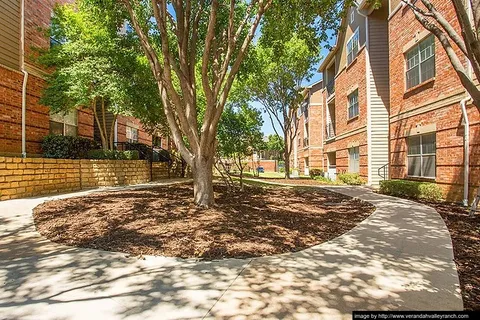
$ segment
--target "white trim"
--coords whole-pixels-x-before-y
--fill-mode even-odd
[[[365,45],[366,49],[365,53],[366,73],[365,72],[366,80],[366,98],[367,116],[367,184],[372,185],[373,176],[372,175],[372,129],[372,119],[371,108],[370,75],[371,68],[369,54],[369,29],[368,16],[365,16],[365,28],[366,36]]]
[[[346,58],[347,66],[348,66],[352,63],[358,55],[360,51],[360,41],[359,26],[358,26],[350,37],[346,42],[345,44],[346,50]],[[348,50],[348,45],[355,35],[357,35],[358,39],[357,48],[357,52],[355,53],[355,57],[352,57],[352,59],[349,63],[348,60],[349,53]],[[367,39],[366,42],[367,44]],[[352,48],[353,50],[353,45]],[[368,39],[368,36],[367,37]]]

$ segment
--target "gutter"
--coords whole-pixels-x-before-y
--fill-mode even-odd
[[[466,108],[466,103],[472,98],[469,96],[460,101],[462,112],[463,117],[464,133],[464,194],[463,205],[468,207],[469,193],[469,177],[470,169],[469,165],[470,151],[469,141],[470,139],[469,134],[470,128],[468,116]]]
[[[26,124],[27,92],[28,73],[25,69],[24,53],[25,35],[24,37],[25,31],[25,0],[22,0],[21,3],[21,45],[21,70],[24,76],[22,86],[22,118],[21,122],[22,150],[22,158],[27,158],[26,145]]]

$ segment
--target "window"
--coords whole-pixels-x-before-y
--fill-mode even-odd
[[[353,23],[355,20],[355,10],[352,9],[350,19],[350,23]]]
[[[128,126],[126,128],[126,134],[127,142],[135,143],[138,142],[138,130],[139,129]]]
[[[359,30],[358,27],[347,43],[347,65],[351,64],[354,59],[355,59],[358,53],[359,47]]]
[[[408,146],[408,151],[407,155],[408,163],[408,176],[418,177],[435,178],[436,176],[436,137],[435,133],[409,137],[407,142]]]
[[[349,102],[348,109],[348,119],[351,119],[359,115],[358,95],[358,89],[356,90],[348,96],[348,104]]]
[[[77,136],[78,127],[77,110],[73,110],[65,114],[61,113],[50,113],[50,134],[58,135],[71,136]]]
[[[162,138],[159,136],[153,136],[152,144],[154,148],[155,147],[162,148]]]
[[[409,51],[406,53],[406,88],[409,89],[422,83],[435,76],[435,43],[433,34],[421,42]]]
[[[349,156],[349,172],[352,173],[358,173],[359,171],[359,156],[360,158],[359,151],[359,147],[354,147],[349,149],[348,148]]]

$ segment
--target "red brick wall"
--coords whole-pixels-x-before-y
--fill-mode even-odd
[[[441,186],[449,200],[461,200],[463,193],[463,130],[461,109],[458,101],[462,98],[463,88],[443,49],[437,39],[435,45],[436,73],[435,78],[409,90],[405,90],[405,66],[404,51],[416,34],[424,31],[423,27],[416,21],[411,11],[402,7],[391,19],[389,23],[390,43],[390,58],[391,110],[390,141],[391,153],[390,157],[391,163],[390,170],[391,178],[407,178],[406,136],[405,132],[418,126],[436,125],[436,137],[437,149],[436,153],[437,171],[435,182]],[[478,186],[480,174],[480,118],[478,110],[474,107],[469,107],[468,111],[471,124],[470,137],[471,156],[470,160],[472,165],[470,179],[472,185]],[[454,9],[450,1],[443,1],[437,0],[433,2],[441,13],[458,29]],[[438,103],[437,108],[433,110],[425,110],[416,115],[405,113],[430,103]],[[440,101],[453,97],[449,104]]]
[[[327,152],[336,151],[336,156],[337,174],[348,170],[348,147],[353,143],[360,148],[360,174],[366,181],[368,178],[368,167],[367,134],[366,130],[357,134],[342,138],[341,135],[346,134],[354,130],[360,129],[366,126],[367,122],[366,65],[366,52],[364,48],[359,51],[356,59],[348,66],[337,75],[335,82],[335,140],[326,141],[324,148],[324,170],[327,171]],[[359,116],[349,120],[348,117],[348,95],[358,88]],[[324,90],[324,97],[326,102],[326,90]],[[326,125],[326,118],[323,123]],[[325,108],[329,107],[326,104]]]
[[[30,58],[36,54],[32,47],[48,48],[49,40],[41,29],[45,29],[49,27],[51,14],[54,3],[62,3],[71,2],[67,0],[45,0],[41,1],[33,0],[26,0],[25,5],[25,60],[30,73],[28,78],[27,87],[26,140],[27,154],[41,154],[40,144],[44,136],[49,134],[49,108],[38,104],[45,84],[44,80],[40,77],[42,71],[38,71],[39,66]],[[19,70],[15,71],[0,66],[0,154],[15,155],[21,155],[21,125],[22,91],[23,75]],[[93,138],[93,117],[88,110],[80,110],[78,114],[78,132],[80,136]]]
[[[118,122],[117,132],[118,136],[118,142],[127,142],[126,134],[126,130],[127,124],[138,129],[138,138],[139,138],[138,142],[146,144],[150,146],[152,145],[152,137],[144,128],[141,122],[137,119],[133,117],[123,116],[118,116],[117,120]],[[164,143],[162,140],[162,145]]]
[[[37,52],[33,48],[38,47],[47,49],[50,45],[50,39],[45,36],[45,30],[49,29],[53,7],[54,9],[55,4],[62,4],[75,2],[74,0],[25,0],[25,61],[30,64],[40,68],[40,66],[35,63],[33,57],[37,56]]]
[[[308,122],[305,124],[305,116],[303,112],[299,120],[299,128],[294,143],[296,144],[297,152],[297,164],[300,174],[303,174],[305,170],[305,158],[308,158],[309,168],[323,168],[323,128],[322,124],[323,122],[322,89],[322,83],[317,83],[311,88],[307,89],[310,95],[309,100],[309,115]],[[303,140],[304,136],[305,127],[308,127],[308,133],[309,141],[308,145],[305,145]],[[295,155],[292,147],[291,162],[291,167],[293,170],[294,164],[293,159]]]

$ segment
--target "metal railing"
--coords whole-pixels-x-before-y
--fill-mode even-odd
[[[387,180],[388,176],[388,168],[389,164],[388,163],[382,166],[378,169],[378,174],[383,180]]]
[[[327,93],[327,99],[335,94],[335,81],[334,79],[332,80],[326,85]]]
[[[331,139],[335,137],[335,131],[334,124],[332,122],[328,122],[326,126],[326,133],[327,139]]]

